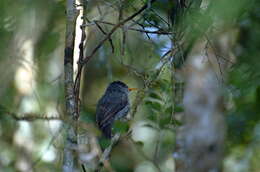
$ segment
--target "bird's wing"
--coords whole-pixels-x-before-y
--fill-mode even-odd
[[[98,106],[97,117],[97,121],[100,127],[104,127],[109,124],[112,123],[115,117],[115,115],[125,107],[128,105],[128,99],[127,95],[123,95],[125,94],[119,96],[111,94],[104,97],[99,101]]]

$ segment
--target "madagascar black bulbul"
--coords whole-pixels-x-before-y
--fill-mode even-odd
[[[128,99],[129,92],[136,89],[132,88],[128,88],[128,86],[124,83],[120,81],[115,81],[111,83],[110,83],[105,92],[105,93],[98,102],[96,110],[96,121],[98,126],[102,132],[105,137],[110,138],[112,137],[112,132],[111,132],[113,124],[114,121],[119,119],[125,117],[130,110],[129,97]]]

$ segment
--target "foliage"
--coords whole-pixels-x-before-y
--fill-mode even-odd
[[[234,108],[229,112],[232,113],[227,116],[230,128],[229,131],[229,135],[230,141],[234,144],[246,144],[252,142],[254,138],[253,131],[255,127],[259,122],[260,118],[259,103],[260,102],[259,98],[260,80],[259,81],[260,72],[259,70],[260,64],[256,57],[260,56],[259,55],[260,33],[259,15],[257,11],[260,5],[258,1],[253,2],[255,3],[248,3],[247,5],[250,10],[245,11],[238,19],[238,24],[241,28],[237,44],[234,48],[236,54],[238,58],[238,62],[234,65],[232,70],[230,73],[230,78],[229,83],[231,87],[232,96],[234,101]]]

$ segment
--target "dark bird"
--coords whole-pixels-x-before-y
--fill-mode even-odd
[[[115,81],[111,83],[110,83],[105,92],[105,93],[98,102],[96,110],[96,121],[98,126],[102,132],[105,137],[110,138],[112,137],[112,132],[111,132],[113,124],[114,121],[122,118],[126,116],[130,110],[129,98],[128,97],[129,93],[131,90],[135,90],[135,88],[128,88],[128,86],[124,83],[120,81]]]

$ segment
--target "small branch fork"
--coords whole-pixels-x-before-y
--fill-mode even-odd
[[[123,20],[118,23],[119,24],[114,25],[114,26],[109,33],[107,33],[105,38],[99,42],[99,43],[94,49],[89,56],[88,56],[81,60],[79,60],[79,63],[82,63],[83,65],[88,63],[89,61],[97,52],[102,46],[105,42],[105,41],[109,40],[111,36],[116,30],[122,26],[127,22],[131,20],[141,13],[147,8],[148,8],[148,4],[143,5],[137,12],[136,12],[130,16]],[[153,3],[157,0],[151,0],[150,4],[151,3]]]

